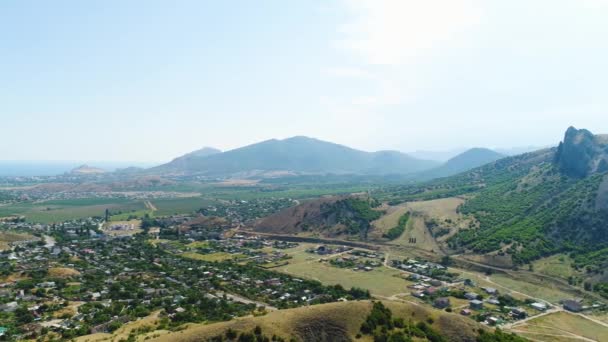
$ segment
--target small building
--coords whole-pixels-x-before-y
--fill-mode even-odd
[[[464,294],[464,297],[469,300],[473,300],[478,299],[478,295],[479,296],[477,293],[469,292]]]
[[[568,311],[577,313],[583,311],[583,307],[581,303],[575,300],[564,300],[562,304],[563,304],[563,308]]]
[[[416,291],[411,293],[412,295],[413,296],[417,298],[423,298],[425,296],[423,292],[421,291]]]
[[[489,298],[486,302],[490,304],[496,305],[500,305],[500,301],[498,299],[494,298]]]
[[[513,308],[511,311],[511,316],[517,319],[523,319],[527,317],[527,312],[524,310],[520,308]]]
[[[543,311],[547,310],[547,305],[543,303],[537,302],[530,304],[531,307],[539,311]]]
[[[441,297],[441,298],[436,299],[433,304],[433,306],[437,308],[442,309],[446,308],[450,306],[450,302],[449,298],[445,297]]]
[[[483,309],[483,302],[479,300],[475,299],[476,300],[472,300],[469,302],[469,306],[470,308],[475,310],[479,310]]]
[[[426,289],[425,288],[424,293],[427,295],[432,295],[438,291],[439,290],[435,287],[430,287]]]
[[[489,287],[484,287],[486,288],[483,288],[486,293],[490,295],[494,295],[498,293],[497,289]]]
[[[471,314],[471,310],[467,309],[462,309],[460,313],[462,315],[466,316],[470,316]]]
[[[496,317],[492,317],[494,316],[490,317],[487,320],[490,325],[497,325],[500,321],[500,319]]]

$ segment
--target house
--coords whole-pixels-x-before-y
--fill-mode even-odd
[[[446,308],[450,306],[450,302],[449,298],[445,297],[441,297],[441,298],[436,299],[433,304],[433,306],[437,308],[442,309]]]
[[[427,295],[432,295],[438,291],[439,290],[435,287],[430,287],[426,289],[425,288],[424,293]]]
[[[513,308],[510,313],[512,317],[519,319],[523,319],[527,317],[527,312],[524,310],[520,308]]]
[[[486,302],[490,304],[496,305],[500,305],[500,301],[498,299],[494,298],[489,298]]]
[[[478,294],[477,293],[469,292],[464,294],[464,297],[469,300],[474,300],[478,298]]]
[[[568,311],[577,313],[583,311],[583,307],[582,307],[581,303],[575,300],[565,300],[561,303],[563,304],[563,308]]]
[[[469,302],[469,306],[471,309],[478,310],[483,309],[483,302],[479,300],[475,299],[476,300],[472,300]]]
[[[487,288],[483,288],[486,293],[490,295],[494,295],[498,293],[497,289],[489,287],[485,287]]]
[[[423,298],[425,296],[423,292],[419,291],[411,292],[412,296],[419,298]]]
[[[494,316],[487,318],[489,324],[492,325],[497,325],[500,321],[500,319],[496,317],[492,317]]]
[[[539,311],[543,311],[547,310],[547,305],[543,303],[537,302],[530,304],[531,307]]]
[[[460,314],[465,316],[469,316],[471,315],[471,311],[468,309],[465,309],[461,310]]]

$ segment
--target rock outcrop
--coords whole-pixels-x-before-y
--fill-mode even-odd
[[[596,173],[602,173],[608,171],[608,143],[606,137],[601,135],[593,135],[590,131],[583,129],[579,130],[571,126],[566,132],[563,142],[560,143],[556,154],[555,161],[558,166],[563,173],[572,177],[583,178]]]

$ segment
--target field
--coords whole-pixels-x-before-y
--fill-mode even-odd
[[[370,238],[374,238],[377,239],[381,238],[383,234],[387,232],[398,224],[399,218],[408,211],[408,207],[403,205],[401,206],[395,206],[387,208],[387,213],[377,220],[372,223],[372,225],[374,228],[370,233]]]
[[[317,280],[322,283],[330,285],[339,284],[346,288],[357,287],[367,289],[373,294],[385,297],[390,297],[397,294],[410,293],[406,287],[412,283],[407,281],[401,277],[401,272],[384,267],[375,268],[371,271],[367,272],[335,267],[328,264],[319,262],[322,257],[314,254],[306,253],[305,249],[315,245],[306,244],[302,244],[298,247],[290,250],[285,250],[292,258],[287,265],[275,268],[273,270],[286,273],[294,276]],[[325,256],[325,258],[330,258],[330,256]]]
[[[510,330],[535,341],[581,341],[579,340],[604,342],[608,341],[608,325],[604,326],[581,316],[563,312],[557,312],[532,319],[522,324],[516,325]]]
[[[180,255],[183,256],[182,257],[210,262],[221,261],[236,259],[244,257],[243,255],[239,254],[233,254],[222,252],[215,253],[209,254],[203,254],[191,252],[187,252]]]
[[[406,246],[409,246],[434,252],[441,251],[435,240],[426,226],[424,218],[418,214],[413,214],[410,218],[406,226],[405,232],[397,239],[390,243]],[[410,239],[415,239],[416,243],[409,243]]]
[[[9,243],[17,241],[31,240],[34,237],[28,234],[24,234],[8,232],[0,232],[0,250],[4,250],[9,248]]]
[[[537,285],[524,281],[513,279],[506,275],[498,274],[490,276],[490,280],[496,284],[496,286],[500,291],[500,286],[514,291],[523,293],[533,297],[542,299],[551,303],[558,304],[560,300],[572,298],[572,295],[560,290],[551,284]]]
[[[578,275],[576,271],[572,266],[573,262],[571,258],[567,255],[561,254],[556,255],[545,258],[538,260],[533,263],[533,268],[535,272],[538,272],[549,276],[562,278],[564,279],[568,279],[568,277]]]
[[[77,276],[81,273],[72,268],[58,267],[53,267],[48,269],[48,272],[49,276],[53,277],[62,278],[69,278],[73,276]]]
[[[96,216],[102,217],[106,209],[113,211],[118,211],[127,212],[145,209],[143,202],[123,199],[79,199],[77,200],[61,200],[33,203],[22,203],[4,206],[0,206],[0,216],[22,215],[26,217],[27,221],[32,222],[46,223],[59,222],[74,219]]]
[[[188,198],[165,199],[158,199],[149,201],[158,209],[154,213],[154,215],[161,216],[183,213],[189,213],[194,212],[200,209],[205,206],[211,205],[216,202],[214,200],[206,199],[199,197],[186,197]]]

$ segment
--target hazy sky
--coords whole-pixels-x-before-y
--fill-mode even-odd
[[[439,0],[233,1],[158,1],[148,0],[52,1],[0,0],[0,159],[123,160],[163,161],[206,145],[227,149],[271,138],[307,135],[367,150],[392,149],[407,151],[477,146],[500,147],[555,144],[570,124],[608,134],[608,0]]]

